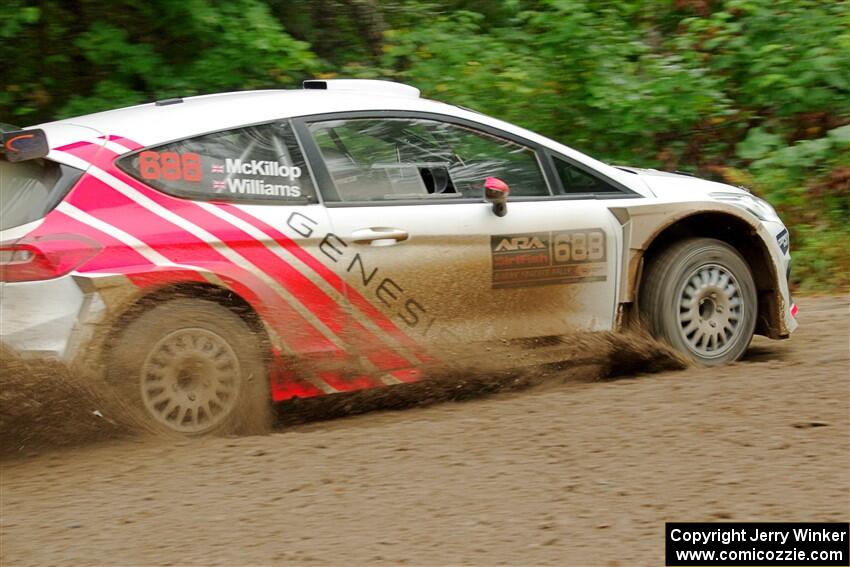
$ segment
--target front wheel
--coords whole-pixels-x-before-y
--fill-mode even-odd
[[[640,292],[640,310],[652,333],[695,361],[705,365],[719,365],[737,360],[746,352],[754,332],[758,310],[756,288],[748,264],[734,248],[719,240],[707,238],[692,238],[673,244],[647,264]]]
[[[268,429],[271,418],[269,387],[259,342],[245,322],[231,310],[212,301],[189,299],[175,299],[160,304],[146,311],[132,321],[120,332],[110,350],[108,376],[143,422],[154,430],[167,431],[188,435],[200,435],[213,432],[261,433]]]

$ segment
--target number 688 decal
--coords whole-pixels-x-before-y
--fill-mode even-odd
[[[159,152],[153,151],[144,151],[139,154],[138,168],[142,179],[156,180],[163,179],[171,181],[182,180],[192,182],[198,182],[202,180],[201,162],[200,155],[193,153]]]
[[[588,262],[597,262],[604,261],[606,256],[606,242],[605,233],[597,228],[589,230],[578,230],[553,233],[552,245],[553,259],[555,264],[566,264]]]

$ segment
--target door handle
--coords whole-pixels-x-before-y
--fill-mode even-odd
[[[385,246],[392,245],[407,240],[409,236],[408,232],[402,229],[387,227],[370,227],[353,231],[352,236],[353,242],[357,244],[369,244],[373,246]]]

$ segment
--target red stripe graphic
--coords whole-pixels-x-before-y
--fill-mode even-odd
[[[72,218],[59,211],[55,210],[46,216],[42,224],[27,236],[35,238],[63,234],[79,234],[99,243],[103,247],[102,251],[77,269],[77,271],[110,271],[116,266],[139,266],[149,270],[154,265],[131,247],[124,244],[111,236]]]
[[[121,136],[111,135],[104,136],[99,137],[108,141],[115,142],[127,148],[132,151],[143,148],[143,146],[133,141]]]
[[[322,342],[322,350],[333,351],[338,349],[258,278],[217,252],[214,247],[96,179],[89,177],[87,182],[69,197],[72,203],[88,213],[131,234],[170,260],[207,269],[227,279],[232,289],[250,301],[246,295],[253,295],[248,288],[263,290],[261,303],[272,306],[271,313],[266,309],[258,309],[266,321],[288,342],[292,343],[292,329],[282,329],[283,322],[297,322],[298,336],[310,334],[309,346],[302,339],[291,345],[298,352],[315,352],[318,343]],[[335,334],[365,348],[369,358],[380,370],[391,370],[410,367],[409,361],[391,351],[375,352],[373,347],[380,342],[379,338],[355,321],[350,319],[336,301],[305,276],[250,235],[203,209],[193,202],[174,198],[153,190],[131,178],[113,165],[114,153],[92,145],[71,144],[62,148],[77,156],[87,160],[122,181],[153,201],[213,235],[270,276],[283,286]],[[263,231],[314,271],[340,293],[346,292],[343,280],[288,237],[238,208],[220,203],[222,209]],[[416,350],[418,346],[391,321],[356,291],[349,289],[347,293],[358,308],[398,341]],[[378,385],[375,378],[361,377],[353,379],[347,377],[343,379],[332,378],[337,389],[357,388]],[[131,141],[122,138],[122,145],[139,147]],[[306,386],[301,396],[312,390]],[[251,282],[249,287],[238,282]],[[406,375],[402,380],[407,381],[412,377]],[[269,303],[271,295],[278,298]],[[422,361],[427,358],[417,353]]]
[[[397,379],[403,382],[409,383],[418,381],[422,379],[422,371],[417,368],[412,368],[410,369],[400,370],[392,372],[391,371],[391,375]]]
[[[358,292],[349,285],[346,291],[344,281],[340,276],[299,246],[296,242],[273,227],[238,207],[225,203],[216,203],[220,208],[242,220],[251,224],[273,238],[276,243],[291,253],[309,267],[340,293],[347,293],[349,301],[360,311],[401,344],[413,350],[419,359],[424,363],[431,359],[419,351],[419,345],[396,326],[394,322],[387,317]]]
[[[344,309],[311,280],[266,247],[264,243],[231,224],[201,208],[185,206],[177,212],[185,219],[203,228],[228,245],[256,266],[262,266],[263,271],[277,281],[302,303],[308,310],[319,318],[333,333],[364,353],[370,361],[380,369],[387,370],[410,367],[409,361],[389,350],[378,348],[381,343],[380,338],[357,322],[350,319]],[[169,208],[168,197],[156,196],[155,200]]]
[[[257,266],[262,266],[264,271],[286,286],[288,290],[338,336],[344,336],[347,316],[337,303],[300,272],[263,246],[256,247],[250,245],[258,242],[251,236],[199,207],[193,202],[174,198],[149,188],[129,176],[114,166],[110,152],[99,152],[89,148],[74,150],[74,155],[89,160],[95,165],[129,185],[152,200],[212,234],[229,245]],[[296,242],[253,217],[234,207],[222,205],[223,209],[250,223],[252,220],[275,233],[275,242],[287,249],[303,261],[339,291],[344,294],[342,279],[300,247]],[[386,370],[410,366],[410,362],[391,352],[369,353],[369,358],[380,368]],[[349,340],[353,338],[367,353],[380,343],[380,339],[354,321]],[[377,318],[377,322],[381,328],[401,334],[396,326],[363,298],[354,292]],[[410,347],[417,347],[410,339],[402,335]],[[168,235],[163,240],[174,243],[174,235]]]
[[[234,264],[210,245],[145,208],[91,176],[87,176],[66,200],[71,204],[105,222],[119,227],[173,262],[195,266],[229,278],[251,288],[262,292],[264,303],[269,309],[265,316],[276,315],[268,318],[269,323],[293,348],[307,352],[339,349],[334,345],[261,280],[247,270]],[[282,325],[281,320],[295,322],[298,332]]]
[[[342,392],[356,391],[357,390],[385,385],[373,377],[363,375],[351,377],[343,375],[343,373],[335,371],[318,372],[319,377],[325,382],[336,389]]]
[[[339,292],[347,295],[352,305],[397,341],[409,349],[424,363],[432,359],[422,352],[419,345],[402,331],[397,325],[356,290],[349,286],[347,290],[342,278],[305,250],[295,241],[261,220],[230,204],[216,202],[217,206],[261,230],[271,237],[275,243],[289,251]],[[69,152],[88,161],[143,193],[148,197],[167,208],[172,209],[175,199],[151,189],[127,175],[114,165],[115,154],[108,151],[93,151],[90,143],[69,144],[59,150],[73,149],[78,151]],[[109,140],[120,142],[124,146],[135,150],[143,147],[137,143],[121,136],[108,136]],[[385,361],[380,366],[386,368],[385,364],[391,364],[397,369],[398,358],[395,362]],[[185,213],[190,209],[186,207],[176,213],[185,217]],[[205,224],[193,223],[206,229]],[[218,237],[224,242],[232,242],[224,238]]]
[[[132,283],[142,288],[162,285],[178,281],[206,281],[197,271],[183,268],[161,267],[155,265],[132,247],[105,233],[58,210],[53,210],[38,228],[27,235],[28,238],[52,237],[62,234],[73,234],[87,237],[101,246],[101,251],[74,271],[83,274],[93,274],[98,273],[126,275]]]

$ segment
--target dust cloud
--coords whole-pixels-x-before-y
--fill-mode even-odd
[[[25,454],[47,447],[70,446],[127,436],[139,428],[115,395],[104,386],[98,388],[95,381],[73,374],[59,361],[26,359],[4,346],[0,346],[0,368],[2,384],[0,397],[0,454],[5,455],[20,453]]]
[[[381,410],[398,410],[449,402],[462,402],[496,394],[551,387],[569,383],[601,381],[642,374],[684,369],[690,363],[677,352],[642,331],[630,331],[622,333],[603,332],[505,342],[484,352],[473,354],[450,353],[450,361],[426,365],[421,368],[423,378],[417,382],[307,399],[297,399],[282,403],[278,418],[279,427],[326,419],[332,419]]]
[[[569,382],[602,380],[627,375],[685,368],[686,362],[678,354],[642,332],[601,333],[506,342],[483,353],[448,355],[451,361],[421,367],[423,379],[419,382],[309,399],[291,400],[278,406],[278,427],[381,410],[395,410],[447,402],[458,402],[495,394],[557,385]],[[26,359],[7,348],[0,348],[0,366],[3,386],[0,392],[0,455],[28,454],[47,448],[69,447],[130,436],[150,435],[154,432],[143,423],[136,409],[127,406],[113,387],[93,377],[74,374],[60,361]]]

